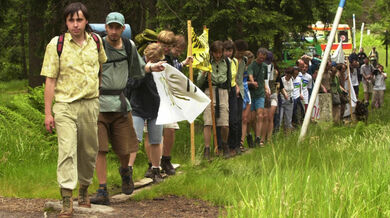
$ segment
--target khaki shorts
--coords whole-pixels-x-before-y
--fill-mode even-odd
[[[372,82],[363,82],[363,89],[364,93],[372,93],[373,91],[373,86]]]
[[[229,115],[228,94],[228,90],[226,89],[219,89],[219,102],[220,114],[219,118],[216,118],[216,122],[215,120],[217,126],[229,126]],[[212,125],[211,106],[210,108],[210,103],[206,108],[203,115],[204,121],[204,126],[208,125],[208,126]],[[215,89],[213,86],[213,99],[214,107],[216,104],[216,100]],[[205,94],[210,97],[209,91],[208,87],[205,91]]]
[[[277,94],[276,93],[272,93],[274,94],[271,94],[270,98],[267,98],[266,96],[265,101],[264,108],[270,108],[272,106],[277,106],[278,104]]]
[[[122,112],[100,112],[98,119],[98,131],[99,147],[99,151],[108,152],[109,148],[108,144],[110,140],[113,149],[115,153],[121,156],[130,154],[138,151],[138,142],[134,128],[132,116],[131,112],[129,112],[127,117],[124,116]]]
[[[164,125],[164,129],[167,128],[173,129],[177,130],[180,129],[178,124],[176,121],[175,123],[165,124]]]

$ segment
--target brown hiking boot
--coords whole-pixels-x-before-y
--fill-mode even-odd
[[[79,189],[78,206],[87,208],[91,208],[90,200],[88,194],[88,186],[84,185],[81,185],[81,183]]]
[[[119,168],[119,172],[121,176],[122,180],[122,193],[129,195],[133,193],[134,189],[134,183],[132,177],[133,172],[133,168],[131,167],[124,168],[120,167]]]
[[[73,205],[72,194],[72,190],[63,188],[59,191],[61,192],[62,200],[62,209],[59,215],[58,214],[58,218],[69,218],[73,217]]]

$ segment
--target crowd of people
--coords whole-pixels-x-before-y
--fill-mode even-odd
[[[212,89],[215,112],[215,123],[217,127],[217,140],[220,154],[226,157],[239,154],[245,150],[244,144],[245,139],[249,147],[262,147],[272,138],[272,134],[282,129],[287,133],[300,127],[304,118],[321,62],[320,55],[309,56],[304,55],[296,61],[296,65],[285,69],[280,69],[275,62],[273,53],[265,48],[258,48],[255,58],[244,40],[239,39],[235,41],[229,40],[212,42],[210,48],[212,70],[211,75],[212,87],[207,86],[206,80],[208,72],[199,72],[197,81],[199,86],[204,88],[206,95],[210,96],[210,88]],[[357,55],[355,48],[349,58],[342,63],[335,63],[329,57],[321,82],[320,93],[329,93],[332,101],[332,117],[334,123],[339,124],[343,121],[346,105],[350,103],[352,94],[349,89],[353,90],[356,96],[359,96],[359,85],[363,82],[364,102],[367,106],[372,98],[372,108],[380,108],[383,104],[386,74],[383,70],[383,66],[378,63],[378,54],[374,46],[368,57],[362,48]],[[210,149],[212,122],[210,104],[205,110],[203,115],[204,121],[204,158],[210,159]]]
[[[109,205],[110,201],[107,186],[107,161],[106,156],[109,151],[109,143],[118,157],[120,165],[118,170],[122,181],[122,192],[129,195],[134,191],[133,168],[139,144],[143,139],[149,163],[145,175],[157,183],[162,181],[162,171],[169,175],[175,175],[175,170],[171,162],[171,152],[175,139],[175,132],[180,126],[176,123],[161,125],[156,124],[160,100],[152,72],[159,72],[165,69],[164,64],[167,63],[180,71],[193,60],[191,56],[182,61],[178,60],[187,47],[185,37],[168,30],[161,31],[157,37],[157,42],[150,43],[145,49],[142,56],[137,52],[137,48],[133,41],[122,36],[125,26],[124,16],[117,12],[108,13],[105,28],[107,35],[103,37],[93,33],[88,23],[88,10],[81,2],[70,3],[65,9],[63,17],[67,32],[52,39],[46,49],[41,75],[46,77],[45,90],[45,127],[51,133],[55,127],[58,139],[58,153],[57,180],[59,184],[63,207],[58,217],[72,217],[73,213],[72,193],[79,183],[78,205],[82,207],[91,207],[91,203]],[[272,138],[272,134],[282,128],[287,133],[300,126],[306,111],[321,60],[318,56],[311,57],[304,55],[296,62],[296,66],[279,70],[272,52],[264,48],[257,49],[256,56],[249,50],[247,42],[240,40],[215,41],[210,44],[211,72],[198,72],[197,84],[210,98],[212,93],[213,105],[208,105],[203,113],[204,127],[204,158],[209,159],[211,155],[210,149],[213,119],[211,106],[215,108],[215,121],[217,128],[217,139],[220,152],[225,157],[239,154],[245,150],[244,141],[250,147],[264,147]],[[358,96],[360,82],[363,81],[365,101],[368,102],[373,89],[372,106],[378,107],[382,106],[386,75],[378,61],[378,55],[374,49],[368,58],[362,50],[359,54],[353,53],[348,57],[351,64],[349,72],[345,63],[336,64],[328,61],[321,84],[321,93],[332,93],[334,122],[341,122],[347,98],[346,81],[349,77]],[[95,168],[99,186],[96,197],[89,199],[88,188],[92,181]],[[212,86],[208,86],[207,79],[210,75]]]

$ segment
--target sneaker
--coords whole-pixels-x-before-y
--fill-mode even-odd
[[[96,196],[91,198],[90,201],[90,202],[94,204],[105,205],[110,205],[109,195],[107,189],[98,188]]]
[[[152,176],[152,165],[153,164],[149,163],[148,162],[149,166],[144,176],[146,178],[152,178],[153,174]]]
[[[90,199],[89,200],[88,190],[88,186],[82,185],[81,184],[79,189],[78,206],[80,207],[91,208]]]
[[[133,168],[131,167],[124,168],[120,167],[119,168],[119,172],[121,176],[122,180],[122,193],[129,195],[133,193],[134,189],[134,183],[132,177],[133,172]]]
[[[72,194],[72,190],[68,189],[63,189],[62,187],[61,191],[62,201],[62,209],[58,217],[61,218],[69,218],[73,217],[73,205]]]
[[[152,168],[152,175],[153,183],[158,184],[156,183],[160,183],[164,180],[163,179],[161,175],[160,168]]]
[[[255,145],[256,147],[260,146],[260,137],[256,137],[255,141]]]
[[[204,159],[209,160],[210,160],[210,147],[205,147],[204,150]]]
[[[171,163],[171,157],[169,156],[162,156],[161,163],[161,167],[163,172],[164,172],[168,175],[175,175],[175,170],[172,164]]]
[[[251,134],[248,134],[246,137],[248,146],[249,148],[253,148],[254,146],[253,138]]]

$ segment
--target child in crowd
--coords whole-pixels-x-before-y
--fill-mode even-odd
[[[231,79],[230,64],[229,60],[223,57],[223,42],[218,40],[213,42],[210,47],[211,57],[211,63],[212,69],[211,76],[213,99],[215,110],[216,125],[221,127],[222,147],[224,157],[229,157],[228,137],[229,131],[229,110],[228,101],[229,91],[231,87]],[[211,105],[208,105],[205,110],[203,114],[204,120],[204,144],[205,142],[204,156],[206,159],[210,159],[210,152],[211,130],[212,126]],[[200,87],[205,87],[204,84],[207,83],[207,79],[209,72],[204,71],[200,73],[199,72],[197,82]],[[205,90],[205,94],[210,97],[210,91],[208,87]]]
[[[133,111],[133,121],[138,140],[141,142],[143,138],[143,133],[145,122],[147,126],[147,134],[145,137],[145,149],[147,153],[149,161],[149,167],[145,176],[153,179],[156,184],[162,181],[162,177],[160,171],[161,144],[163,127],[162,125],[157,125],[156,121],[160,102],[160,98],[153,77],[153,73],[149,73],[145,74],[145,78],[138,80],[134,80],[131,85],[132,89],[131,99],[130,101]],[[144,51],[144,57],[146,62],[156,63],[164,58],[164,51],[162,45],[157,43],[153,43],[148,45]]]

